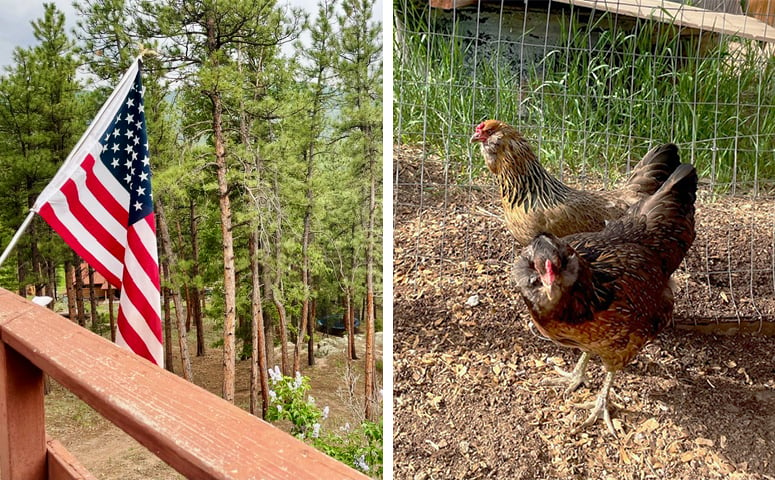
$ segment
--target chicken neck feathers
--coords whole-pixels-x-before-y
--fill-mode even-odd
[[[476,140],[482,142],[482,152],[487,166],[498,179],[506,224],[511,233],[520,244],[525,245],[539,232],[550,232],[560,237],[579,232],[598,231],[605,227],[606,222],[618,218],[633,204],[654,193],[680,163],[677,147],[671,144],[664,145],[651,150],[633,169],[632,174],[621,189],[606,191],[588,191],[571,188],[552,175],[542,166],[527,140],[514,128],[502,122],[488,121],[483,124],[484,135]]]

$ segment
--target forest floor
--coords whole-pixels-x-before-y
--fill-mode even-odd
[[[94,475],[101,480],[167,480],[184,478],[128,435],[105,419],[75,396],[55,382],[51,382],[53,387],[45,400],[47,434],[59,441]],[[306,366],[306,351],[304,352],[302,374],[310,378],[311,388],[308,393],[314,397],[317,405],[330,407],[330,415],[323,425],[323,430],[336,431],[348,423],[353,426],[359,425],[362,417],[360,402],[349,398],[346,377],[346,362],[344,352],[347,338],[320,334],[316,332],[317,345],[323,344],[328,354],[317,358],[314,367]],[[208,344],[205,357],[192,357],[192,366],[195,383],[220,397],[222,386],[222,352]],[[249,403],[249,361],[237,361],[235,403],[246,410]],[[363,378],[365,334],[356,334],[356,351],[361,358],[353,363],[358,383],[355,392],[363,392]],[[375,338],[377,359],[382,359],[382,333],[378,332]],[[194,335],[189,335],[189,352],[195,352]],[[180,374],[180,359],[176,356],[175,361],[176,373]],[[279,361],[279,346],[276,357]]]
[[[678,288],[675,323],[682,328],[669,327],[614,379],[611,413],[619,438],[612,437],[601,422],[574,434],[589,412],[574,405],[594,400],[604,375],[597,359],[590,362],[590,384],[565,397],[560,388],[540,384],[544,378],[555,376],[554,367],[572,368],[580,352],[560,347],[531,333],[527,310],[509,282],[510,265],[517,250],[500,218],[500,199],[489,175],[482,175],[481,184],[458,186],[441,161],[408,147],[394,153],[397,182],[394,203],[394,470],[396,479],[646,479],[775,479],[775,337],[762,334],[775,331],[775,298],[773,286],[773,202],[745,197],[701,198],[697,209],[698,237],[676,277]],[[703,325],[717,334],[699,334],[693,324]]]

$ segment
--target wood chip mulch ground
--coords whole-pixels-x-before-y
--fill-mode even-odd
[[[553,344],[533,334],[524,305],[509,284],[510,263],[518,249],[501,223],[497,192],[486,175],[461,187],[441,161],[409,147],[394,151],[396,171],[394,233],[394,465],[395,479],[648,479],[775,479],[775,338],[764,334],[775,332],[775,298],[773,280],[773,201],[744,197],[702,198],[697,211],[698,238],[676,278],[679,287],[675,323],[615,378],[612,414],[619,439],[610,436],[601,422],[576,434],[572,430],[586,418],[587,410],[573,406],[594,399],[603,377],[602,367],[594,358],[590,365],[591,384],[565,397],[561,388],[542,385],[541,380],[555,375],[554,367],[572,368],[579,353]],[[682,329],[698,325],[713,335]]]

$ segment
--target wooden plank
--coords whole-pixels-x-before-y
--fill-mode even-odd
[[[747,15],[716,12],[665,0],[553,0],[562,3],[646,19],[651,19],[664,23],[674,23],[680,26],[730,35],[761,41],[775,42],[775,27]],[[461,8],[479,3],[475,0],[430,0],[431,6],[444,9]],[[480,2],[492,4],[498,6],[502,4],[498,1],[485,1]]]
[[[46,459],[43,376],[41,371],[19,353],[4,344],[0,343],[0,477],[4,480],[46,480]]]
[[[47,452],[48,480],[96,480],[96,477],[90,474],[70,452],[60,443],[53,439],[47,438]]]
[[[744,15],[715,12],[666,0],[630,0],[626,1],[612,0],[554,0],[563,3],[621,14],[646,19],[651,19],[664,23],[672,23],[681,26],[746,38],[760,41],[775,42],[775,28],[754,18]]]
[[[331,458],[241,409],[121,348],[44,308],[38,307],[30,308],[28,301],[0,288],[0,338],[154,453],[187,478],[205,479],[299,479],[364,479],[368,477]]]
[[[478,0],[430,0],[430,6],[436,8],[446,9],[447,10],[457,8],[462,8],[471,5],[476,4]]]

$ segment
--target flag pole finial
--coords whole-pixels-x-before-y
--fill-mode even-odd
[[[153,49],[145,47],[142,43],[138,43],[139,50],[139,54],[138,55],[141,59],[145,57],[146,55],[151,56],[159,56],[159,53]]]

